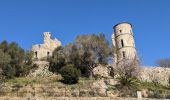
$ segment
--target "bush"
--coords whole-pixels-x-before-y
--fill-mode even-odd
[[[3,77],[4,75],[6,80],[7,79],[14,78],[16,69],[14,68],[16,67],[12,67],[9,63],[6,67],[5,65],[2,69],[3,71]]]
[[[78,83],[80,75],[80,71],[76,69],[73,65],[69,64],[71,65],[66,65],[65,67],[61,68],[60,73],[63,78],[63,82],[66,84],[74,84]]]

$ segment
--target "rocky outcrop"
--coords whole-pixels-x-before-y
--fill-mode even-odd
[[[34,61],[34,65],[35,64],[39,67],[36,69],[32,70],[28,76],[31,77],[40,77],[49,76],[53,75],[53,73],[49,71],[49,62],[43,61]]]
[[[93,75],[97,77],[99,76],[100,77],[106,77],[104,78],[110,77],[110,73],[111,69],[110,66],[105,66],[99,65],[93,69]]]

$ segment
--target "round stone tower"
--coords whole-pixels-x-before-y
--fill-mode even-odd
[[[135,59],[136,57],[136,51],[134,39],[132,29],[132,25],[130,23],[126,22],[124,22],[116,24],[113,28],[114,29],[114,33],[112,34],[112,38],[114,50],[114,62],[117,63],[124,59]]]

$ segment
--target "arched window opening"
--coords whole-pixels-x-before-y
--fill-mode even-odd
[[[122,32],[122,30],[118,30],[120,31],[121,34]]]
[[[35,53],[35,57],[38,58],[37,56],[38,54],[37,50]]]
[[[47,57],[51,56],[50,55],[50,52],[47,52]]]

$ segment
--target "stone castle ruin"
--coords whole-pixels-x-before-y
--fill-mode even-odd
[[[32,50],[34,53],[34,57],[32,58],[36,59],[40,60],[40,59],[50,56],[52,56],[52,52],[58,47],[62,45],[61,42],[60,40],[59,42],[59,40],[55,38],[56,39],[51,39],[51,33],[49,32],[44,32],[44,43],[42,44],[37,44],[32,46]]]
[[[112,42],[114,49],[114,58],[113,65],[110,65],[113,67],[122,60],[125,59],[135,59],[137,56],[137,51],[135,46],[134,35],[132,31],[132,26],[130,23],[126,22],[122,22],[117,24],[113,27],[114,31],[112,35]],[[44,75],[44,73],[52,74],[49,72],[45,70],[48,70],[49,63],[47,62],[42,62],[40,61],[41,59],[52,55],[52,53],[57,47],[61,46],[61,42],[57,39],[51,39],[51,35],[50,32],[44,32],[44,43],[42,44],[37,44],[32,46],[32,50],[34,53],[34,59],[38,59],[37,63],[36,61],[35,63],[39,65],[40,68],[34,73],[33,73],[30,75],[37,76],[37,74],[41,74]],[[170,70],[169,68],[155,67],[142,66],[141,69],[141,80],[151,82],[153,81],[153,77],[154,75],[154,79],[160,80],[160,83],[164,85],[167,85],[169,81],[170,74]],[[106,67],[99,65],[99,66],[94,68],[93,70],[93,74],[95,75],[99,75],[103,77],[110,77],[110,69],[107,67]]]

